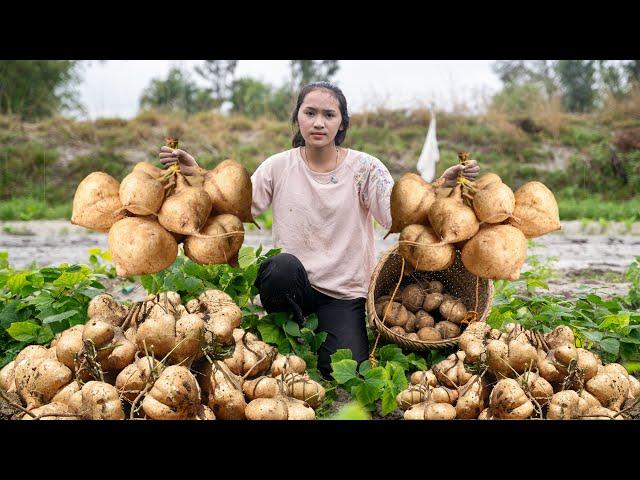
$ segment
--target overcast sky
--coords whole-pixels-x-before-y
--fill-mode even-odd
[[[463,102],[478,109],[487,97],[500,88],[500,81],[491,69],[492,60],[470,60],[466,61],[422,60],[340,60],[340,70],[333,81],[344,91],[351,112],[384,106],[394,108],[409,108],[417,106],[425,106],[433,100],[438,108],[450,110],[457,104]],[[129,118],[137,114],[141,93],[153,78],[165,78],[171,66],[181,66],[189,70],[202,61],[196,60],[173,61],[169,60],[114,60],[103,62],[92,62],[82,70],[83,82],[78,88],[89,119],[114,116]],[[289,78],[289,60],[239,60],[236,71],[236,77],[248,76],[276,85],[282,84]]]

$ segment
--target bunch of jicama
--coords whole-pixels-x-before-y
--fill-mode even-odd
[[[232,160],[225,160],[212,170],[192,177],[184,177],[176,166],[160,169],[147,162],[139,162],[121,183],[104,172],[93,172],[80,182],[75,192],[71,222],[89,229],[108,233],[108,246],[119,276],[127,276],[154,273],[169,267],[177,257],[179,244],[184,243],[185,254],[195,262],[203,264],[229,264],[237,267],[239,250],[244,240],[243,222],[254,222],[251,213],[252,187],[249,173],[243,166]],[[177,140],[167,139],[171,147],[177,149]]]
[[[640,401],[640,382],[621,365],[616,363],[603,365],[599,357],[591,351],[576,347],[572,330],[566,326],[559,326],[547,335],[527,330],[516,324],[507,324],[501,331],[492,328],[484,322],[473,322],[462,334],[459,341],[460,350],[433,366],[430,370],[414,372],[411,377],[411,386],[397,395],[398,406],[405,411],[405,419],[587,419],[623,419]]]
[[[32,345],[23,349],[13,361],[0,370],[0,389],[4,399],[18,398],[13,409],[21,411],[14,418],[31,419],[193,419],[208,420],[217,419],[315,419],[315,411],[326,395],[321,384],[309,378],[305,361],[294,355],[283,356],[253,334],[240,328],[242,312],[227,294],[218,290],[208,290],[184,305],[179,294],[171,291],[149,297],[128,307],[120,304],[108,295],[99,295],[92,299],[87,312],[89,319],[85,325],[76,325],[57,335],[48,347]]]
[[[495,173],[487,173],[474,182],[470,182],[460,175],[457,186],[451,189],[435,189],[415,174],[405,174],[394,185],[391,195],[392,226],[389,233],[400,233],[398,251],[414,271],[437,271],[446,269],[454,262],[456,249],[461,251],[461,260],[467,269],[481,278],[515,280],[519,278],[520,270],[526,259],[527,239],[541,236],[560,229],[558,206],[552,192],[542,183],[535,181],[525,183],[514,193]],[[462,151],[458,156],[463,164],[468,160],[468,154]]]
[[[460,335],[467,316],[467,308],[461,300],[447,293],[444,289],[444,285],[438,281],[431,281],[424,283],[411,283],[394,293],[394,288],[389,294],[377,298],[375,304],[375,313],[382,322],[394,333],[414,341],[432,341],[452,339],[456,338]]]

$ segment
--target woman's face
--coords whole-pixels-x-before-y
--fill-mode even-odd
[[[297,118],[301,134],[305,141],[306,145],[321,148],[334,143],[335,137],[339,131],[343,129],[341,125],[342,121],[338,100],[333,94],[323,89],[317,89],[308,93],[300,107]]]

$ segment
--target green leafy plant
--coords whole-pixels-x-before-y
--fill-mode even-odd
[[[319,322],[314,314],[310,315],[302,326],[293,321],[291,314],[284,312],[265,314],[262,307],[253,303],[253,299],[259,292],[254,285],[261,263],[270,257],[279,253],[281,249],[272,249],[263,254],[261,246],[256,249],[245,245],[239,252],[239,267],[233,267],[227,264],[217,265],[201,265],[193,262],[181,254],[171,267],[154,274],[141,276],[140,281],[147,292],[154,294],[164,291],[175,291],[180,294],[184,303],[196,297],[208,289],[216,289],[226,292],[241,307],[243,314],[242,328],[258,335],[261,340],[277,347],[279,352],[283,354],[295,353],[306,361],[308,374],[316,380],[320,379],[317,369],[317,351],[326,337],[326,333],[315,333]]]
[[[513,322],[521,324],[526,328],[547,333],[559,325],[567,325],[574,330],[578,346],[590,349],[599,354],[605,362],[620,362],[627,363],[640,361],[640,311],[628,309],[623,298],[617,297],[605,300],[595,293],[583,293],[573,300],[547,294],[532,296],[517,295],[512,293],[511,287],[506,287],[494,299],[494,306],[487,319],[487,323],[494,328],[500,328],[506,323]]]
[[[32,268],[21,270],[14,270],[9,266],[7,252],[0,252],[0,368],[10,362],[21,349],[30,344],[45,344],[51,341],[55,334],[63,331],[72,326],[85,323],[87,319],[87,307],[93,297],[103,292],[105,287],[98,281],[106,276],[96,272],[86,265],[76,265],[62,264],[56,267]]]
[[[317,381],[321,380],[317,367],[317,352],[327,336],[326,332],[316,332],[318,325],[317,315],[312,314],[307,317],[304,324],[300,327],[293,319],[290,313],[282,312],[260,315],[262,308],[253,305],[243,308],[243,319],[242,328],[256,333],[262,341],[277,347],[279,353],[285,354],[294,354],[304,359],[307,365],[307,371],[310,377]]]
[[[404,354],[398,345],[389,344],[380,348],[376,353],[376,364],[373,368],[368,360],[361,362],[360,366],[352,357],[352,352],[347,349],[338,349],[331,357],[332,374],[335,384],[340,386],[349,392],[367,411],[374,411],[379,400],[381,403],[382,416],[385,416],[397,409],[396,396],[408,386],[407,373],[428,368],[427,359],[413,352],[408,355]],[[429,360],[434,364],[443,358],[441,352],[434,352]]]
[[[109,278],[116,278],[116,270],[112,260],[111,254],[107,251],[104,251],[98,247],[89,249],[89,263],[95,273],[106,275]]]
[[[272,249],[263,254],[261,245],[257,250],[252,247],[244,246],[239,253],[239,267],[233,267],[227,264],[203,265],[193,262],[181,252],[174,263],[168,268],[160,272],[139,277],[139,281],[148,293],[155,294],[165,291],[175,291],[180,294],[185,303],[208,289],[216,289],[226,292],[242,308],[259,293],[254,285],[260,264],[268,258],[280,252],[280,249]]]
[[[640,309],[640,256],[637,256],[629,267],[625,273],[625,277],[631,284],[626,300],[630,308]]]
[[[330,417],[326,418],[328,420],[370,420],[371,418],[369,411],[361,404],[357,401],[353,401],[341,407],[340,410]]]

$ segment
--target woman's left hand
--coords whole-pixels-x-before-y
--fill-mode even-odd
[[[452,166],[445,170],[441,177],[445,179],[443,186],[446,187],[453,187],[456,185],[458,176],[461,173],[468,181],[474,181],[478,177],[480,169],[476,160],[470,160],[464,165],[460,164]]]

